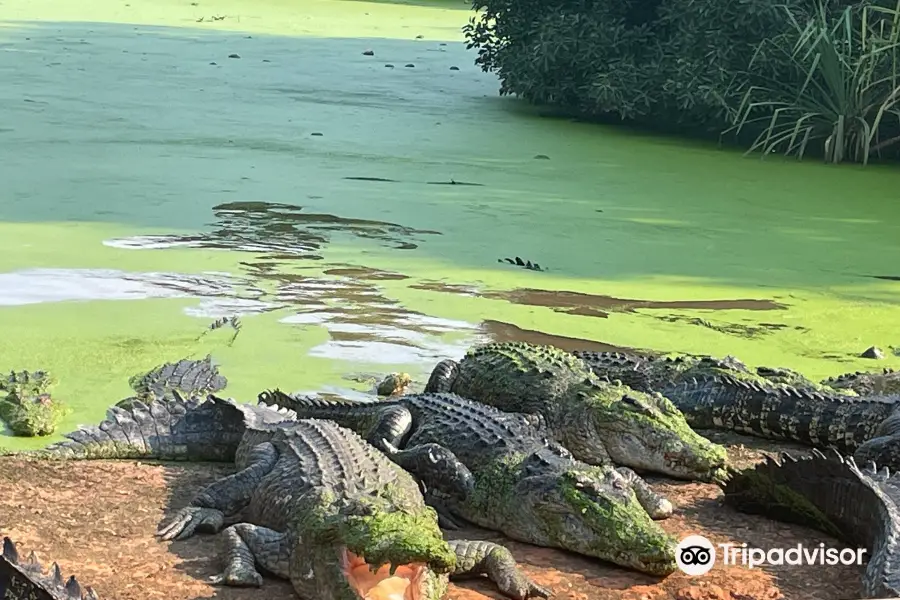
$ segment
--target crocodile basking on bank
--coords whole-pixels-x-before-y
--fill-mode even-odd
[[[203,396],[221,391],[227,386],[227,379],[218,372],[218,367],[212,363],[212,355],[207,355],[204,359],[198,360],[184,359],[171,363],[165,363],[154,368],[147,372],[130,377],[129,384],[136,395],[120,401],[116,404],[121,408],[130,408],[135,401],[147,403],[153,400],[170,401],[174,398],[173,391],[185,397]]]
[[[811,527],[833,536],[856,548],[865,548],[868,563],[863,579],[864,598],[900,598],[900,476],[885,469],[879,470],[874,463],[860,469],[852,458],[843,458],[833,451],[827,455],[815,450],[812,457],[797,460],[784,452],[778,460],[770,458],[752,468],[734,473],[724,488],[725,503],[743,512],[751,513]]]
[[[59,422],[68,412],[68,408],[61,402],[51,397],[50,389],[56,382],[47,371],[13,371],[7,376],[0,378],[0,393],[5,393],[5,397],[0,397],[0,417],[15,435],[28,437],[49,435],[54,433]]]
[[[2,553],[0,553],[0,600],[99,600],[99,596],[90,586],[83,588],[73,575],[64,581],[58,564],[54,562],[50,568],[49,572],[45,573],[41,564],[33,552],[26,558],[21,557],[19,550],[9,537],[4,537],[2,541]]]
[[[731,357],[720,359],[705,357],[652,358],[620,353],[575,352],[598,376],[621,381],[638,390],[659,392],[668,398],[684,413],[692,427],[699,429],[726,429],[763,438],[793,441],[824,449],[833,447],[843,454],[854,454],[858,461],[872,460],[891,468],[900,468],[900,414],[896,413],[898,396],[856,396],[852,390],[869,384],[871,378],[863,374],[849,374],[831,381],[831,385],[846,385],[844,390],[830,390],[823,385],[817,389],[807,385],[795,386],[779,382],[791,371],[760,368],[761,374],[752,372],[741,362]]]
[[[262,578],[256,567],[291,581],[296,593],[305,600],[440,600],[447,587],[448,576],[487,574],[507,596],[519,599],[550,594],[520,573],[508,549],[483,541],[444,541],[435,511],[426,505],[417,481],[356,434],[329,421],[296,419],[294,412],[270,407],[245,405],[211,396],[206,401],[184,400],[175,392],[173,402],[134,403],[130,410],[112,407],[105,422],[67,434],[67,440],[28,454],[40,458],[144,458],[235,461],[237,472],[207,487],[157,532],[162,539],[185,539],[199,530],[221,531],[226,522],[233,523],[222,531],[225,569],[213,582],[234,586],[261,586]]]
[[[669,400],[658,394],[636,391],[620,383],[605,381],[595,375],[586,363],[569,353],[550,346],[541,346],[523,343],[493,343],[471,349],[461,361],[443,360],[435,367],[426,387],[425,392],[451,392],[495,407],[501,410],[542,416],[553,438],[567,448],[578,459],[591,464],[613,463],[640,471],[657,473],[682,479],[714,481],[725,475],[726,449],[705,439],[691,429],[684,417]]]
[[[672,507],[629,469],[589,465],[576,460],[564,447],[546,440],[547,432],[534,416],[502,412],[494,408],[450,394],[407,395],[378,402],[332,401],[291,396],[277,390],[260,393],[260,402],[287,407],[302,417],[328,419],[359,432],[432,490],[430,499],[445,516],[457,517],[527,543],[564,549],[656,575],[667,575],[675,570],[674,541],[651,519],[670,516]],[[640,434],[626,429],[620,437]]]

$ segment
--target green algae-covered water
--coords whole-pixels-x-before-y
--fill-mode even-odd
[[[0,369],[49,369],[61,380],[55,393],[75,409],[60,430],[101,420],[106,407],[129,394],[128,376],[162,362],[212,354],[229,380],[228,394],[248,401],[267,386],[310,391],[367,390],[359,375],[405,370],[421,380],[434,362],[487,339],[521,339],[573,348],[627,347],[739,356],[749,363],[794,367],[817,378],[857,369],[900,365],[888,348],[900,344],[900,251],[900,171],[749,159],[734,153],[541,117],[515,100],[498,98],[496,79],[477,70],[458,30],[471,15],[464,2],[442,2],[101,0],[79,8],[61,0],[5,0],[0,9]],[[239,314],[244,327],[232,346],[228,330],[197,337],[214,318]],[[528,271],[497,260],[517,256],[539,263],[546,271]],[[889,351],[881,363],[856,357],[871,344]],[[47,442],[5,437],[0,445],[27,449]]]

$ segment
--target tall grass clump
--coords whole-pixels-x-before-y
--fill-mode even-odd
[[[866,164],[873,155],[881,156],[900,140],[900,0],[892,7],[861,3],[833,12],[825,0],[816,0],[813,11],[805,15],[784,6],[788,27],[785,32],[763,41],[756,50],[747,69],[749,85],[731,119],[733,124],[726,132],[751,132],[755,137],[748,153],[778,153],[801,158],[808,153],[822,154],[827,162],[836,163],[849,160]],[[760,63],[767,65],[764,69],[757,68]]]

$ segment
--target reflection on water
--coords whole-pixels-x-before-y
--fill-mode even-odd
[[[133,249],[154,249],[184,246],[202,248],[236,250],[259,253],[270,253],[273,257],[319,259],[323,257],[317,252],[330,241],[332,234],[348,233],[361,238],[375,240],[396,249],[413,249],[418,247],[417,242],[425,235],[441,235],[438,231],[418,230],[387,222],[346,218],[328,214],[303,213],[303,207],[280,203],[258,202],[234,202],[219,205],[213,208],[216,221],[211,231],[186,235],[139,236],[105,241],[108,246]]]
[[[316,324],[326,328],[331,340],[312,349],[310,353],[315,356],[356,362],[386,364],[402,364],[433,363],[442,358],[461,355],[475,340],[477,326],[467,322],[436,318],[406,309],[397,301],[385,297],[376,285],[362,280],[345,277],[334,279],[307,277],[270,272],[255,274],[261,278],[276,282],[275,299],[294,307],[295,313],[282,319],[284,323],[306,325]],[[462,333],[462,339],[447,340],[452,333]]]
[[[108,269],[29,269],[8,273],[0,273],[0,305],[7,306],[77,300],[133,300],[153,298],[176,298],[205,296],[247,297],[262,293],[251,287],[242,286],[238,280],[227,274],[188,275],[172,273],[132,273]]]
[[[423,372],[443,358],[461,357],[470,346],[492,340],[552,344],[565,349],[628,350],[588,340],[555,336],[497,321],[486,321],[480,324],[437,318],[410,310],[384,295],[378,281],[410,279],[405,274],[346,264],[329,264],[319,276],[302,267],[298,259],[321,258],[319,252],[335,233],[342,232],[379,241],[399,249],[415,248],[422,236],[440,232],[417,230],[391,223],[304,213],[302,207],[262,202],[235,202],[214,207],[215,222],[208,231],[187,235],[144,236],[106,241],[107,245],[125,248],[164,248],[180,246],[230,250],[251,253],[241,264],[241,275],[212,273],[194,275],[88,270],[38,270],[0,275],[0,305],[75,299],[121,299],[167,297],[196,297],[199,304],[185,309],[186,314],[207,319],[279,311],[285,314],[278,321],[290,326],[320,327],[328,331],[329,341],[310,349],[311,356],[357,363],[419,366]],[[506,291],[482,290],[476,287],[428,281],[410,286],[416,289],[501,300],[523,305],[547,307],[568,314],[607,317],[609,311],[632,311],[638,309],[714,309],[773,310],[785,307],[770,300],[687,301],[654,302],[570,292],[529,289]]]

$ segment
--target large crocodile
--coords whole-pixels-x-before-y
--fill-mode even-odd
[[[881,371],[860,371],[844,374],[824,380],[822,384],[838,390],[851,390],[860,396],[880,394],[900,394],[900,372],[889,368],[885,368]]]
[[[844,454],[857,453],[857,458],[877,458],[892,468],[900,468],[900,443],[890,443],[892,416],[899,405],[896,396],[856,396],[822,386],[817,389],[808,385],[795,386],[782,383],[786,370],[763,369],[756,374],[735,358],[691,357],[650,358],[620,353],[575,352],[577,356],[588,364],[597,376],[621,381],[638,390],[659,392],[671,400],[685,415],[692,427],[699,429],[726,429],[763,438],[794,441],[825,449],[833,447]],[[898,446],[897,457],[892,460],[890,446]],[[859,454],[860,446],[872,442]],[[848,374],[847,380],[861,381]]]
[[[129,411],[114,406],[100,426],[82,428],[65,436],[69,439],[30,454],[44,458],[134,457],[233,460],[239,471],[206,488],[157,532],[163,540],[185,539],[199,530],[223,530],[225,569],[213,582],[235,586],[260,586],[263,580],[257,568],[290,580],[297,594],[305,600],[440,600],[447,587],[448,576],[487,574],[505,594],[517,599],[550,594],[520,573],[509,551],[499,545],[478,541],[444,541],[434,509],[427,506],[416,480],[353,432],[326,420],[297,420],[295,414],[282,409],[245,405],[211,396],[206,401],[184,400],[176,393],[173,402],[135,403]]]
[[[859,468],[854,460],[832,452],[827,455],[815,450],[812,457],[797,460],[784,452],[778,460],[770,458],[752,468],[734,473],[724,489],[725,503],[742,511],[812,527],[838,538],[853,547],[866,550],[868,564],[863,579],[863,593],[866,598],[900,598],[900,476],[885,469],[879,470],[872,462],[868,467]]]
[[[727,456],[724,448],[705,439],[691,429],[684,417],[669,400],[658,394],[638,392],[618,382],[603,381],[593,374],[586,363],[571,354],[550,346],[541,346],[522,343],[493,343],[471,349],[461,361],[443,360],[434,368],[425,392],[452,392],[496,407],[502,410],[543,416],[553,437],[571,451],[576,458],[592,464],[614,463],[641,471],[653,472],[683,479],[715,480],[723,476]]]
[[[289,395],[277,390],[260,393],[260,402],[288,407],[301,417],[329,419],[361,433],[429,487],[442,493],[438,505],[442,511],[518,540],[542,546],[560,548],[657,575],[667,575],[675,570],[674,541],[651,519],[670,516],[673,505],[658,496],[630,470],[593,466],[577,461],[564,447],[546,440],[547,433],[533,416],[502,412],[494,408],[450,394],[406,395],[380,402],[332,401]]]
[[[200,360],[185,359],[160,365],[146,372],[140,373],[130,378],[129,384],[136,394],[117,403],[120,408],[130,408],[134,401],[148,402],[154,400],[173,400],[173,392],[185,396],[200,396],[221,391],[227,386],[227,379],[218,372],[218,367],[213,364],[211,354]]]
[[[28,437],[49,435],[54,433],[59,422],[69,411],[65,404],[51,396],[50,390],[56,381],[47,371],[11,371],[8,376],[0,377],[0,393],[6,394],[0,400],[0,417],[15,435]]]
[[[23,560],[17,547],[10,538],[4,537],[2,541],[2,553],[0,553],[0,600],[100,600],[97,594],[89,585],[83,588],[74,576],[70,576],[67,581],[63,578],[58,564],[54,562],[46,574],[33,551]]]

